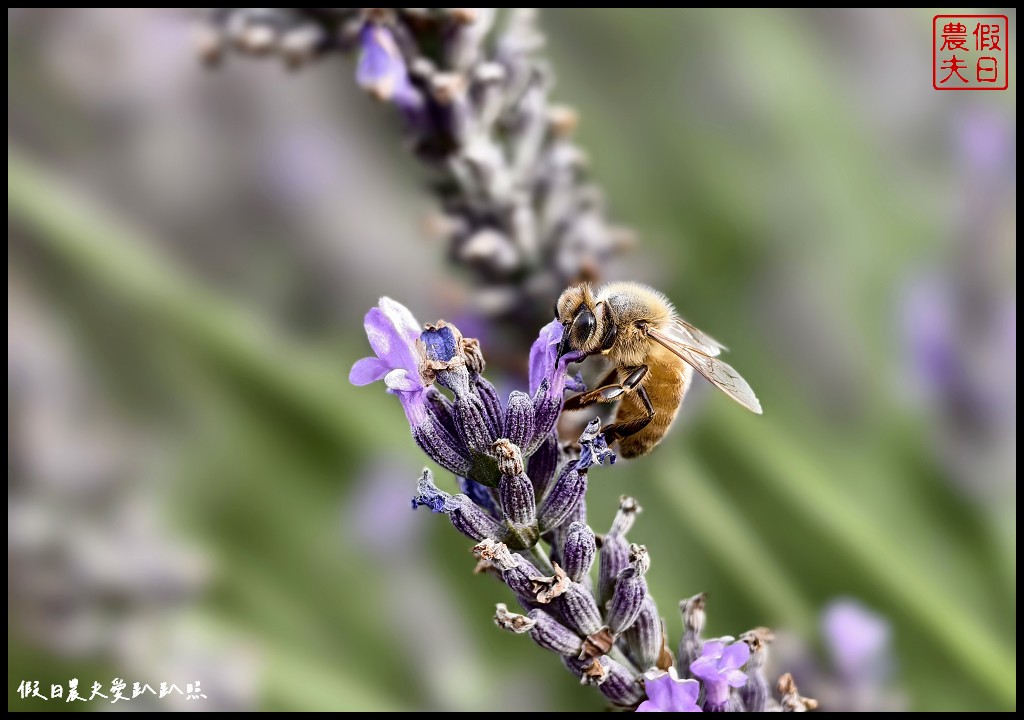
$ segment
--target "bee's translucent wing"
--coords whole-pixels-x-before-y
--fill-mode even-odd
[[[721,349],[720,345],[709,350],[679,340],[677,332],[651,328],[647,331],[651,338],[676,355],[731,398],[754,413],[762,414],[762,407],[753,390],[734,368],[716,357]],[[706,342],[711,338],[701,333]]]
[[[660,329],[661,333],[671,341],[696,349],[707,355],[714,357],[719,355],[721,351],[727,349],[724,345],[686,321],[677,316],[665,327]]]

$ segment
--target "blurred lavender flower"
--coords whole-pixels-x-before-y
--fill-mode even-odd
[[[774,655],[827,710],[839,712],[895,712],[907,710],[906,698],[894,687],[893,680],[895,666],[892,644],[892,627],[889,621],[857,600],[850,598],[839,598],[830,602],[822,613],[820,623],[822,643],[828,658],[825,662],[799,638],[785,635],[775,640],[776,651]],[[751,672],[758,654],[755,642],[747,669],[750,681],[740,694],[746,694],[751,686],[762,676],[756,668]]]
[[[831,603],[824,612],[822,618],[822,633],[836,669],[842,678],[850,681],[877,680],[886,676],[891,669],[889,660],[891,628],[887,621],[858,602],[850,599],[839,599]]]
[[[290,67],[298,67],[324,53],[359,51],[354,81],[377,99],[394,104],[407,118],[406,127],[418,156],[437,176],[435,187],[442,214],[432,225],[448,240],[451,260],[471,272],[479,289],[473,305],[489,316],[509,319],[514,333],[537,326],[560,291],[573,282],[597,279],[608,262],[631,243],[631,234],[607,222],[602,194],[588,179],[586,154],[570,141],[579,118],[571,109],[550,104],[549,97],[554,83],[551,68],[535,54],[543,44],[535,9],[457,8],[219,8],[208,10],[197,36],[200,55],[209,62],[220,61],[229,49],[251,56],[277,55]]]
[[[954,138],[963,200],[948,249],[941,263],[908,279],[900,317],[911,379],[927,404],[925,416],[935,435],[936,450],[960,487],[976,499],[1001,508],[1016,502],[1015,463],[1016,294],[1014,273],[1016,241],[1014,220],[1003,211],[1015,189],[1014,171],[1015,141],[1012,122],[988,109],[972,108],[955,119]]]
[[[152,438],[139,426],[126,423],[96,390],[96,379],[81,370],[84,363],[63,335],[61,325],[17,278],[9,279],[8,366],[9,416],[8,542],[9,622],[13,642],[27,642],[65,659],[97,661],[152,677],[194,677],[197,670],[210,696],[210,710],[249,710],[257,703],[260,659],[235,637],[217,640],[192,631],[185,617],[191,615],[212,571],[211,558],[170,529],[161,510],[167,501],[157,488],[166,488],[168,478],[153,469],[165,459],[152,456]],[[181,695],[160,699],[161,709],[191,709]]]
[[[623,497],[613,523],[600,542],[586,520],[586,495],[589,471],[597,464],[611,465],[615,458],[600,432],[600,419],[593,418],[574,445],[560,443],[556,430],[568,381],[566,366],[580,356],[556,357],[562,328],[556,321],[543,328],[531,351],[530,393],[513,391],[503,403],[483,374],[486,365],[478,342],[442,320],[415,335],[411,312],[386,297],[367,317],[366,330],[377,357],[357,361],[351,376],[363,385],[382,378],[394,394],[414,393],[422,397],[417,414],[407,412],[414,437],[430,458],[457,474],[462,492],[453,495],[437,487],[431,472],[424,469],[411,504],[446,516],[455,528],[475,542],[476,567],[497,577],[508,586],[526,614],[516,614],[500,603],[495,616],[496,625],[515,634],[527,634],[541,647],[559,655],[565,667],[585,684],[596,686],[614,707],[650,711],[705,711],[778,709],[789,696],[791,709],[805,708],[792,692],[777,703],[770,699],[763,668],[771,633],[762,627],[745,634],[742,642],[703,641],[705,597],[699,594],[681,604],[685,628],[678,663],[667,648],[663,622],[645,580],[651,561],[646,547],[628,542],[627,535],[641,507],[631,498]],[[392,373],[398,373],[411,389],[393,388]],[[737,690],[748,685],[747,661],[752,689],[741,695]],[[590,575],[596,565],[596,583]]]

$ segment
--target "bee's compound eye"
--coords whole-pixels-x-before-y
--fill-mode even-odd
[[[583,309],[575,317],[572,324],[571,334],[577,343],[584,343],[590,339],[594,332],[596,327],[596,320],[594,314],[587,309]]]

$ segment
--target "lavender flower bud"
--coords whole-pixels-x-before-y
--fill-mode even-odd
[[[588,574],[596,556],[596,540],[592,529],[583,522],[573,522],[568,528],[562,545],[561,564],[567,575],[575,582],[582,582]]]
[[[533,398],[535,410],[535,435],[534,442],[539,443],[553,431],[561,411],[563,401],[562,394],[552,392],[549,378],[544,378]]]
[[[631,565],[620,572],[608,608],[607,625],[613,634],[618,635],[633,624],[640,612],[647,594],[647,586],[644,575],[649,565],[648,553],[644,546],[634,544],[630,546]]]
[[[604,682],[599,686],[600,690],[609,701],[618,706],[629,707],[636,705],[644,698],[644,692],[637,677],[632,674],[626,667],[609,657],[601,657],[601,663],[607,667],[607,676]]]
[[[553,434],[548,434],[539,444],[533,454],[529,456],[528,465],[528,474],[535,488],[537,497],[543,497],[545,491],[554,477],[560,458],[560,447],[557,437]]]
[[[544,648],[562,655],[577,657],[582,649],[582,639],[542,609],[532,609],[527,617],[535,623],[529,630],[531,636],[537,644]]]
[[[664,629],[653,598],[647,595],[635,620],[623,634],[628,656],[640,670],[645,672],[655,668],[666,670],[672,663],[671,656],[664,649]],[[664,655],[668,655],[668,663],[665,663]]]
[[[470,472],[472,465],[467,453],[459,446],[459,442],[434,418],[432,413],[428,413],[428,421],[412,427],[412,435],[418,446],[437,464],[458,475],[465,475]]]
[[[585,470],[577,470],[575,463],[568,463],[558,478],[549,490],[538,508],[537,513],[541,531],[545,532],[561,525],[583,498],[586,492],[587,484],[587,474]]]
[[[578,583],[569,583],[568,587],[556,600],[555,607],[563,621],[571,628],[582,636],[588,636],[598,632],[602,626],[601,615],[597,605],[591,593],[582,585]]]
[[[421,505],[429,507],[433,512],[447,514],[454,527],[468,537],[479,542],[488,539],[492,540],[503,535],[504,531],[497,521],[476,505],[464,494],[452,496],[436,487],[433,481],[432,473],[425,468],[417,486],[417,494],[412,501],[413,509]]]
[[[619,509],[608,532],[602,539],[600,546],[598,592],[598,600],[603,606],[611,599],[619,573],[630,564],[629,543],[624,536],[632,526],[636,515],[642,510],[633,498],[621,495]]]
[[[492,445],[492,451],[497,459],[498,468],[501,475],[499,483],[499,501],[508,526],[506,541],[511,547],[518,550],[527,549],[535,545],[539,537],[533,488],[524,472],[522,456],[518,447],[505,439],[499,439]]]
[[[434,386],[430,386],[425,392],[426,405],[429,412],[434,418],[449,434],[455,441],[462,452],[468,456],[468,451],[459,438],[459,431],[454,416],[454,409],[450,400]]]
[[[502,579],[513,592],[524,607],[531,608],[536,607],[537,602],[534,579],[540,575],[539,571],[528,561],[520,556],[512,554],[505,544],[488,539],[484,539],[473,548],[474,555],[480,560],[490,562],[501,574]]]
[[[581,679],[581,684],[596,685],[609,701],[619,706],[626,707],[634,706],[644,698],[644,692],[637,678],[626,668],[616,661],[606,656],[583,660],[567,657],[562,658],[566,667]]]
[[[498,439],[492,446],[492,451],[497,459],[498,468],[502,475],[499,486],[499,498],[502,509],[508,519],[514,523],[527,524],[536,523],[536,512],[533,488],[524,472],[523,460],[519,447],[506,439]]]
[[[576,507],[558,527],[550,531],[542,536],[550,546],[550,556],[552,560],[561,563],[562,559],[561,555],[568,532],[569,526],[574,522],[581,522],[586,523],[586,503],[585,498],[578,503]],[[583,583],[590,587],[590,576],[584,578]]]
[[[775,637],[769,628],[760,627],[749,631],[740,636],[740,640],[744,642],[750,647],[751,653],[746,665],[747,683],[738,690],[746,712],[763,712],[767,709],[770,693],[768,682],[765,673],[765,665],[768,653],[767,646]]]
[[[601,541],[600,548],[598,582],[598,600],[603,606],[611,600],[619,574],[629,565],[629,544],[625,537],[617,534],[606,534]]]
[[[462,434],[470,451],[479,454],[486,454],[496,438],[493,434],[482,402],[479,397],[468,393],[456,398],[454,406],[456,419]]]
[[[529,395],[520,391],[513,391],[509,396],[505,417],[505,433],[508,439],[519,447],[524,449],[532,441],[534,433],[534,410],[533,403]]]
[[[495,437],[501,437],[504,429],[503,415],[500,401],[496,390],[492,384],[481,376],[477,375],[474,379],[474,385],[477,395],[481,401],[490,433]]]
[[[684,629],[679,648],[678,667],[679,673],[682,678],[694,677],[690,671],[690,665],[702,655],[704,642],[702,636],[706,618],[705,610],[706,600],[706,593],[700,593],[679,603],[682,614]]]

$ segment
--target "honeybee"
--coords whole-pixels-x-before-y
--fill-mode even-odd
[[[618,440],[620,454],[627,458],[639,457],[651,451],[664,437],[678,412],[695,370],[734,400],[752,412],[762,413],[761,405],[747,382],[730,366],[717,358],[725,346],[679,317],[665,295],[645,285],[629,282],[615,282],[594,290],[587,283],[565,289],[555,305],[555,316],[565,327],[558,351],[559,357],[573,350],[606,357],[613,365],[611,372],[592,390],[566,399],[565,410],[577,410],[596,403],[619,402],[614,422],[602,430],[609,444]]]

